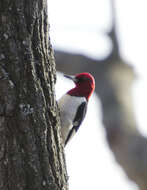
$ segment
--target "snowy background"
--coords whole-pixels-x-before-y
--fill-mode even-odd
[[[80,129],[78,135],[77,134],[65,149],[66,156],[70,190],[78,190],[82,189],[87,190],[91,189],[95,190],[99,189],[104,190],[108,189],[131,190],[137,190],[136,186],[130,182],[120,167],[116,163],[112,154],[108,147],[105,137],[105,133],[102,126],[100,105],[98,98],[94,94],[89,104],[87,116]],[[51,42],[52,40],[53,47],[62,50],[81,53],[94,58],[103,58],[109,54],[111,49],[111,42],[105,34],[111,27],[111,15],[110,0],[86,0],[69,0],[55,1],[48,0],[49,5],[48,9],[49,15]],[[146,99],[147,95],[147,77],[146,72],[147,52],[147,40],[146,36],[147,32],[147,26],[146,22],[147,14],[147,2],[144,0],[136,0],[132,2],[131,0],[120,0],[115,2],[117,21],[117,30],[121,53],[124,59],[134,66],[137,74],[137,78],[134,84],[133,92],[136,115],[140,131],[145,135],[147,134],[146,119],[146,111],[147,103]],[[65,93],[73,85],[60,74],[59,73],[56,87],[57,99]],[[98,114],[100,118],[96,118]],[[93,121],[92,126],[90,121]]]

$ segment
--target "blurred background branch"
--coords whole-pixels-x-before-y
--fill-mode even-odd
[[[99,98],[101,103],[103,123],[106,131],[108,144],[114,155],[116,160],[122,167],[126,173],[128,177],[132,180],[138,185],[140,190],[147,190],[147,148],[147,139],[141,135],[139,131],[136,123],[136,119],[134,114],[134,110],[132,94],[132,86],[134,82],[135,76],[134,70],[132,66],[124,60],[120,54],[120,49],[116,31],[116,14],[115,5],[113,0],[111,0],[112,25],[111,30],[107,34],[112,43],[112,49],[109,55],[103,59],[93,59],[80,54],[76,54],[55,50],[55,56],[57,68],[58,71],[70,74],[73,74],[83,72],[88,72],[92,73],[96,80],[96,92]]]

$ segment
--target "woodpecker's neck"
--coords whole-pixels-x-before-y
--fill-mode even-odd
[[[84,84],[84,82],[81,84],[77,84],[76,87],[67,92],[67,94],[72,95],[70,96],[74,96],[85,97],[87,100],[88,101],[90,97],[94,90],[94,86],[89,83],[85,82]]]

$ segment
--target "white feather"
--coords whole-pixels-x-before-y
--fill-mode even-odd
[[[70,130],[72,129],[73,125],[73,121],[74,119],[79,106],[82,102],[86,102],[86,98],[85,97],[81,97],[71,96],[67,94],[65,94],[65,95],[61,97],[58,101],[59,109],[60,107],[61,124],[62,128],[61,131],[62,135],[63,143],[65,143],[65,141],[68,135]]]

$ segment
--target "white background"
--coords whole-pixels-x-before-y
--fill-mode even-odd
[[[101,123],[101,113],[99,101],[94,94],[90,102],[87,115],[78,133],[66,148],[65,152],[66,156],[70,190],[95,190],[99,189],[104,190],[110,189],[129,190],[137,190],[136,186],[129,181],[121,168],[117,165],[113,156],[107,144],[105,137],[105,132]],[[49,6],[48,6],[51,40],[54,48],[63,49],[69,51],[81,53],[96,58],[103,58],[109,54],[111,47],[111,43],[105,34],[105,33],[109,31],[111,26],[111,17],[110,0],[64,0],[60,1],[54,0],[48,0]],[[144,135],[147,134],[146,119],[146,109],[147,105],[146,101],[147,93],[147,77],[146,73],[147,53],[146,54],[147,46],[147,26],[146,22],[147,14],[147,4],[146,0],[120,0],[115,2],[117,17],[117,29],[121,52],[124,59],[134,66],[137,76],[133,90],[134,103],[138,125],[140,130]],[[59,75],[56,87],[57,99],[74,85]]]

